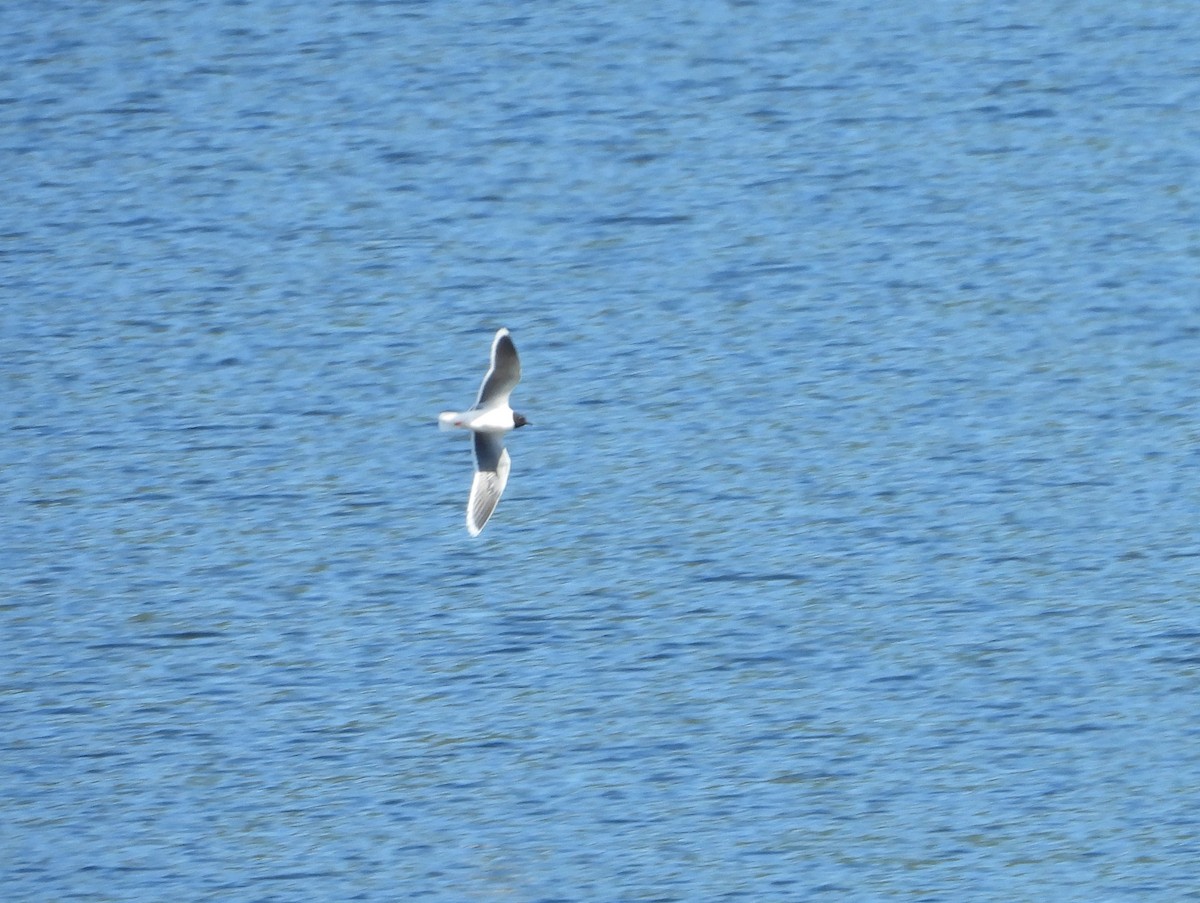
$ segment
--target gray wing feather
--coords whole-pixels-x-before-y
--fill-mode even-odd
[[[473,436],[474,444],[474,452],[477,471],[497,471],[502,457],[505,452],[502,435],[497,433],[475,432]]]

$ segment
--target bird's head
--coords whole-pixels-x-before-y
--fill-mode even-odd
[[[521,414],[514,412],[513,416],[514,424],[514,429],[519,428],[528,424],[527,418]]]

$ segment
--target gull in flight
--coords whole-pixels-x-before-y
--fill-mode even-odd
[[[491,349],[490,367],[484,378],[475,405],[465,412],[446,411],[439,415],[439,428],[443,430],[466,429],[473,432],[475,463],[475,472],[466,512],[466,526],[472,537],[479,534],[496,508],[508,480],[511,462],[503,443],[505,433],[528,424],[526,418],[512,409],[509,404],[510,395],[520,379],[520,361],[508,329],[502,328],[496,332]]]

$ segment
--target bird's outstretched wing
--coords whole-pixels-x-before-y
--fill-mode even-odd
[[[512,391],[520,380],[521,372],[518,354],[507,328],[501,328],[495,335],[491,350],[490,367],[483,380],[475,406],[482,407],[495,403],[507,403]]]
[[[479,534],[496,508],[507,483],[511,466],[510,458],[499,434],[476,432],[474,438],[476,469],[467,506],[466,523],[469,532],[473,537]]]

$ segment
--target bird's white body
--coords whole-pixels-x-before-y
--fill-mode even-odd
[[[488,407],[459,412],[448,411],[439,414],[439,428],[444,431],[455,429],[468,429],[476,432],[505,433],[515,428],[514,410],[506,403],[499,403]]]

